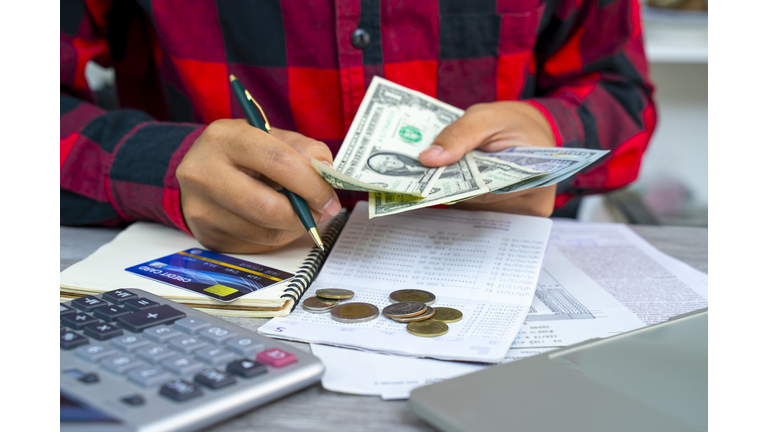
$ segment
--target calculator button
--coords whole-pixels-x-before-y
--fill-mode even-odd
[[[161,362],[162,366],[178,375],[188,375],[193,374],[205,368],[205,365],[195,360],[188,357],[175,356],[170,358],[166,359]]]
[[[153,364],[157,364],[161,361],[176,354],[175,352],[164,346],[158,345],[152,345],[150,346],[146,346],[141,348],[136,351],[136,355],[143,360]]]
[[[127,375],[128,379],[136,383],[145,387],[150,387],[158,385],[174,378],[170,373],[158,366],[144,366],[146,367],[141,367],[130,370]]]
[[[134,299],[138,297],[137,295],[126,290],[120,289],[110,291],[102,294],[102,299],[103,299],[115,304],[122,304],[131,299]]]
[[[265,347],[263,343],[255,339],[247,337],[237,337],[227,341],[226,344],[227,349],[236,353],[244,357],[252,357],[256,352],[263,351]]]
[[[81,310],[85,312],[89,312],[93,311],[97,307],[105,306],[108,304],[106,301],[102,300],[97,297],[93,296],[88,296],[76,299],[71,302],[71,305],[77,309]]]
[[[263,364],[277,368],[280,368],[296,362],[296,357],[295,355],[276,348],[274,348],[258,353],[255,360]]]
[[[88,339],[74,332],[67,330],[60,332],[60,349],[70,350],[89,343]]]
[[[250,378],[267,372],[267,366],[247,359],[239,359],[227,364],[226,370],[230,373],[246,378]]]
[[[98,374],[92,372],[90,373],[86,373],[77,380],[85,384],[91,384],[98,383],[100,380]]]
[[[186,316],[186,314],[175,309],[167,305],[162,305],[130,314],[122,315],[115,320],[120,326],[134,333],[138,333],[147,328],[157,325],[170,323]],[[127,307],[130,301],[125,303]]]
[[[78,312],[79,313],[65,315],[60,318],[60,321],[65,325],[69,327],[77,330],[81,329],[87,325],[98,322],[98,319],[84,313]]]
[[[62,316],[76,312],[76,310],[69,306],[62,304],[60,304],[60,316]]]
[[[122,351],[130,353],[134,351],[139,348],[149,344],[149,341],[138,336],[132,335],[127,335],[112,339],[111,344],[115,347]]]
[[[93,310],[93,315],[105,321],[111,322],[115,320],[119,316],[126,314],[131,312],[126,310],[121,307],[112,305],[102,306]]]
[[[209,322],[198,318],[188,317],[179,320],[174,323],[174,327],[188,334],[195,335],[202,330],[211,326]]]
[[[123,303],[124,307],[130,310],[135,311],[140,311],[155,307],[159,305],[159,303],[153,301],[142,297],[143,298],[139,298],[131,299]]]
[[[143,334],[146,338],[158,343],[165,343],[171,339],[182,334],[177,330],[171,327],[164,325],[160,325],[162,326],[157,326],[144,330]]]
[[[107,346],[99,344],[90,344],[88,345],[79,347],[76,351],[76,355],[80,358],[90,362],[97,362],[105,357],[116,354],[118,353],[115,350]]]
[[[182,353],[188,354],[196,350],[201,348],[208,347],[209,345],[196,337],[192,336],[183,335],[175,338],[169,341],[169,346],[173,349]]]
[[[184,401],[194,397],[202,395],[202,391],[193,384],[180,379],[176,379],[165,383],[161,388],[159,393],[167,397],[176,401]]]
[[[88,336],[92,337],[98,340],[107,340],[112,338],[123,334],[123,330],[113,325],[106,323],[95,323],[84,327],[84,333]]]
[[[204,330],[200,332],[199,336],[204,340],[217,345],[221,345],[229,339],[236,335],[233,331],[225,329],[218,327],[212,327]]]
[[[104,368],[116,374],[124,374],[129,370],[137,367],[144,366],[143,362],[139,361],[128,355],[115,355],[104,358],[100,361],[100,365]]]
[[[202,371],[195,376],[194,381],[199,384],[212,389],[218,389],[235,383],[236,381],[234,377],[228,373],[219,371],[211,368],[212,369],[206,369]]]
[[[197,359],[214,366],[228,362],[236,359],[236,354],[226,350],[222,347],[207,347],[196,350],[194,354]]]
[[[135,394],[133,395],[129,395],[122,398],[121,399],[122,402],[128,405],[133,406],[140,406],[144,404],[145,402],[144,398],[140,395],[139,394]]]

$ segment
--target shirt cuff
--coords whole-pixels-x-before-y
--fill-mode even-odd
[[[569,105],[566,101],[554,98],[533,98],[520,101],[527,103],[540,111],[546,119],[552,131],[556,147],[561,147],[567,144],[570,147],[580,147],[584,140],[583,126],[576,112]]]

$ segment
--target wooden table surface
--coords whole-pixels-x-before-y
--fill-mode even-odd
[[[435,430],[412,413],[407,406],[407,401],[383,401],[379,397],[350,395],[326,391],[318,384],[310,387],[207,429],[206,432],[270,431],[356,431],[360,430],[381,431],[431,431]],[[708,272],[708,230],[704,228],[657,226],[629,226],[637,233],[663,252],[682,261],[703,272]],[[82,228],[60,227],[60,269],[62,270],[83,259],[116,236],[120,230],[108,228]],[[269,319],[220,316],[220,318],[254,331]],[[309,345],[304,343],[285,342],[297,348],[309,352]]]

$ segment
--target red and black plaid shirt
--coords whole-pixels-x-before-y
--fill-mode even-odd
[[[188,231],[182,217],[175,171],[183,156],[208,123],[221,118],[245,117],[230,90],[228,76],[234,73],[262,105],[274,126],[295,131],[324,142],[336,153],[373,76],[378,75],[464,109],[479,102],[525,99],[540,110],[550,122],[558,146],[611,149],[611,157],[558,186],[557,208],[571,197],[623,187],[635,179],[656,120],[643,45],[638,0],[315,0],[197,0],[61,0],[61,224],[112,224],[133,220],[155,220]],[[120,109],[107,112],[93,105],[83,70],[89,60],[115,67]],[[360,27],[370,36],[366,47],[357,48],[350,37]]]

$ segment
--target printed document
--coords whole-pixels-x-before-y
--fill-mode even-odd
[[[579,223],[557,220],[553,225],[551,237],[531,308],[519,333],[502,362],[507,362],[597,337],[603,338],[666,320],[670,317],[706,307],[708,303],[707,275],[661,252],[623,224]],[[407,358],[312,344],[312,351],[327,365],[322,385],[328,390],[355,394],[378,395],[385,399],[407,398],[413,388],[483,369],[486,364]]]
[[[389,293],[403,289],[424,289],[438,297],[434,305],[459,309],[465,318],[449,325],[449,334],[434,338],[422,338],[408,333],[405,325],[380,315],[372,321],[351,324],[334,321],[329,314],[311,314],[298,307],[288,317],[276,318],[258,329],[260,333],[277,338],[350,347],[417,357],[497,363],[502,361],[530,309],[552,224],[550,219],[497,213],[441,209],[425,209],[369,220],[366,202],[359,202],[352,213],[318,277],[304,296],[309,298],[318,288],[345,288],[355,291],[354,301],[374,304],[381,310],[390,304]]]

